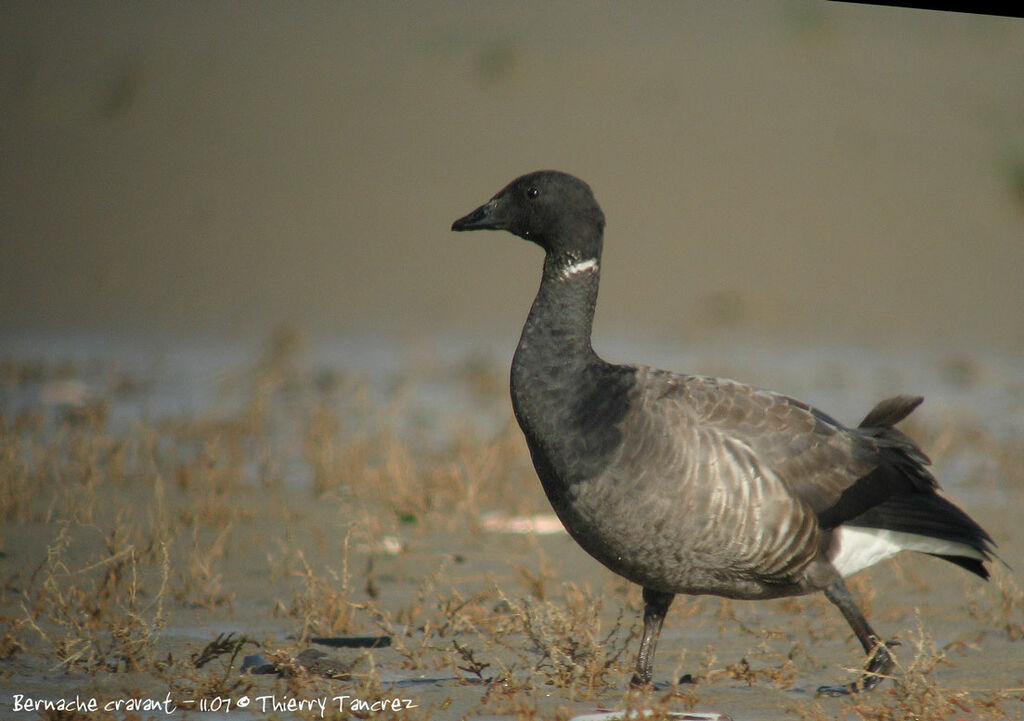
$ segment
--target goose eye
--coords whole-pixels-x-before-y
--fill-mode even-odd
[[[539,194],[539,190],[535,187],[529,187],[526,192],[527,197],[530,199],[536,198]]]

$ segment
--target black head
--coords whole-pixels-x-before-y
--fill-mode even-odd
[[[536,243],[551,254],[582,258],[596,258],[600,256],[604,225],[604,216],[588,185],[574,176],[557,171],[537,171],[517,178],[496,194],[490,201],[453,223],[452,231],[482,230],[505,230]]]

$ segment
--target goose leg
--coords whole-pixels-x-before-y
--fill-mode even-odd
[[[630,684],[635,687],[645,686],[651,684],[653,663],[656,647],[666,613],[674,598],[674,594],[643,588],[643,597],[645,604],[643,620],[643,633],[637,658],[635,671]]]
[[[873,689],[893,670],[894,662],[886,645],[870,626],[858,607],[843,580],[838,580],[825,590],[825,595],[840,611],[849,624],[869,657],[865,670],[865,675],[857,681],[847,685],[823,686],[818,689],[818,694],[833,696],[847,695]]]

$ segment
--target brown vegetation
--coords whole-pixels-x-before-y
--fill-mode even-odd
[[[885,628],[912,630],[897,648],[898,671],[893,682],[857,699],[801,699],[799,694],[832,676],[856,675],[860,658],[843,625],[819,598],[798,598],[757,605],[711,599],[680,599],[668,620],[659,677],[685,681],[644,692],[625,690],[638,627],[639,593],[578,554],[567,538],[496,534],[482,529],[481,514],[495,509],[524,515],[549,512],[518,434],[505,420],[489,431],[471,419],[438,428],[412,400],[419,384],[448,382],[469,398],[466,415],[508,417],[502,375],[477,360],[389,380],[383,393],[355,374],[302,371],[300,338],[282,332],[252,366],[224,381],[222,394],[199,416],[111,421],[112,395],[66,409],[38,406],[0,414],[0,506],[3,582],[0,592],[0,679],[36,698],[60,698],[72,690],[99,698],[162,697],[169,693],[183,714],[205,701],[258,697],[414,700],[415,708],[336,709],[336,717],[453,718],[482,713],[519,718],[566,718],[586,707],[647,708],[655,714],[713,705],[723,712],[750,702],[739,690],[755,689],[764,708],[801,719],[1005,719],[1024,701],[1024,670],[1009,666],[999,676],[980,679],[971,670],[989,654],[1019,656],[1024,630],[1024,596],[1009,570],[996,567],[993,583],[950,594],[937,592],[961,579],[915,561],[890,563],[855,580],[854,589]],[[1018,447],[970,428],[915,429],[942,456],[966,442],[993,458],[998,472],[977,481],[1020,488],[1024,473]],[[7,359],[1,368],[5,388],[18,389],[76,373],[73,366]],[[384,639],[373,648],[310,650],[316,638]],[[257,658],[270,673],[242,673],[246,656]],[[1005,545],[1011,524],[1000,516],[992,530]],[[945,624],[947,640],[939,647],[931,624]]]

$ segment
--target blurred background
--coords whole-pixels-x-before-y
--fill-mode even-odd
[[[608,219],[596,337],[704,343],[721,337],[792,339],[807,342],[1024,350],[1024,20],[966,14],[791,0],[762,3],[516,3],[2,2],[0,19],[0,330],[9,337],[27,333],[257,335],[284,322],[311,334],[434,337],[448,333],[506,338],[509,355],[539,280],[540,250],[505,233],[452,234],[449,225],[522,172],[548,167],[575,173],[591,183]]]

